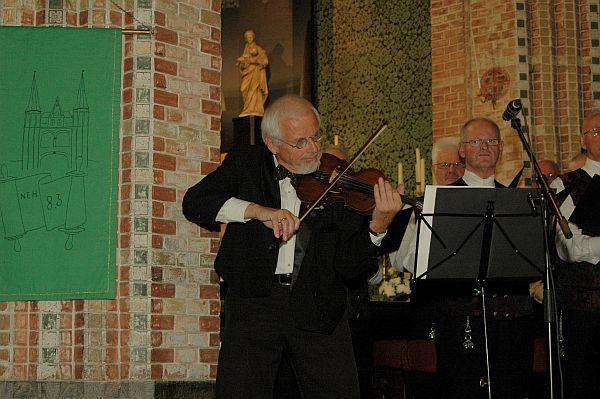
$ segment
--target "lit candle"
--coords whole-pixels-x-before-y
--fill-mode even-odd
[[[339,146],[339,135],[337,134],[335,135],[334,136],[334,144],[336,147]]]
[[[399,162],[398,165],[398,179],[397,184],[399,185],[404,184],[403,173],[403,166],[402,162]]]

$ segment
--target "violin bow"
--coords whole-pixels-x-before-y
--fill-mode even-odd
[[[329,185],[318,198],[299,218],[300,224],[312,210],[320,204],[325,197],[352,166],[358,159],[375,140],[388,126],[388,122],[384,119],[375,132],[347,164],[335,177],[329,184]]]

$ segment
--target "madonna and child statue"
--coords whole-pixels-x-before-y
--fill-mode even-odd
[[[238,58],[236,63],[241,75],[241,85],[240,89],[243,99],[243,108],[239,116],[258,116],[262,117],[264,114],[264,105],[269,93],[267,85],[266,68],[269,61],[266,53],[263,48],[256,44],[255,39],[255,35],[253,30],[246,30],[244,36],[246,43],[243,54]]]

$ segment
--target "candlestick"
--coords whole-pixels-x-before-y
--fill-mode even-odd
[[[398,179],[397,184],[399,185],[404,184],[403,173],[403,166],[402,162],[399,162],[398,165]]]
[[[421,180],[420,182],[421,192],[424,192],[425,190],[426,179],[425,178],[425,160],[426,159],[422,158],[420,160],[420,174]]]
[[[419,190],[421,178],[420,177],[420,149],[416,147],[415,154],[416,152],[415,172],[416,185],[416,189]]]

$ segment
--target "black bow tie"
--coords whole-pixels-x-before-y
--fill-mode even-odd
[[[277,165],[275,169],[275,178],[277,181],[282,180],[286,178],[290,178],[291,184],[295,187],[297,186],[298,180],[298,175],[295,174],[291,172],[281,165]]]

